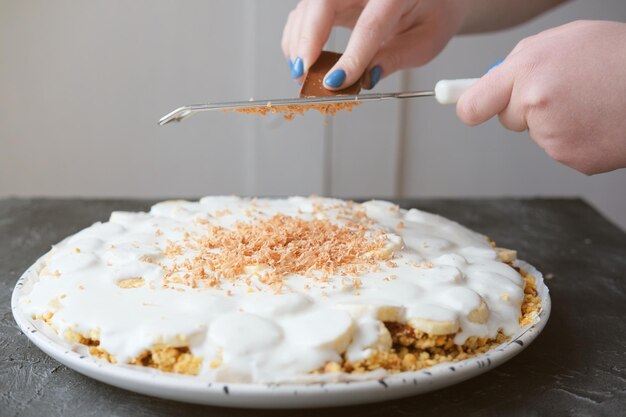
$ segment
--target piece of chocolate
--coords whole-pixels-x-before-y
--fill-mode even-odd
[[[353,85],[340,90],[332,91],[324,87],[323,82],[324,78],[330,69],[334,66],[341,56],[341,54],[328,51],[322,51],[321,55],[311,67],[305,76],[299,95],[301,98],[312,97],[324,97],[342,95],[357,95],[361,89],[361,79],[357,80]]]

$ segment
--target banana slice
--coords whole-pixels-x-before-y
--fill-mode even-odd
[[[518,251],[504,248],[496,248],[497,254],[498,254],[498,258],[503,262],[510,263],[516,260],[517,258],[517,252]]]
[[[389,233],[385,235],[387,242],[386,246],[383,248],[369,253],[370,256],[380,260],[388,260],[392,258],[395,252],[400,251],[404,246],[404,241],[402,237],[396,234]]]
[[[494,278],[499,279],[503,277],[507,278],[511,282],[522,288],[524,281],[520,274],[512,267],[498,260],[494,261],[483,261],[479,264],[474,265],[470,265],[465,269],[465,273],[468,278],[485,279],[490,280]]]
[[[462,283],[464,279],[462,271],[455,267],[449,266],[437,266],[432,268],[418,268],[415,272],[414,279],[416,283],[429,287],[436,285],[453,285]]]
[[[381,322],[378,325],[378,333],[376,341],[368,347],[372,349],[381,352],[385,352],[390,350],[392,346],[392,338],[390,333],[386,326]]]
[[[489,309],[486,303],[480,295],[471,289],[462,287],[452,287],[444,292],[436,298],[437,303],[442,306],[455,310],[460,314],[466,316],[469,321],[473,323],[482,324],[486,323],[489,317]]]
[[[296,317],[283,322],[283,328],[286,336],[292,343],[306,347],[329,348],[340,354],[344,352],[351,341],[355,330],[354,321],[348,312],[339,310],[321,310]]]
[[[451,248],[453,243],[447,239],[431,236],[422,235],[424,236],[405,237],[405,241],[408,248],[410,248],[419,252],[432,253],[439,253]]]
[[[388,260],[392,258],[394,252],[393,249],[389,247],[386,247],[375,251],[369,252],[368,253],[371,257],[380,260]]]
[[[418,210],[413,208],[408,211],[405,216],[405,220],[410,222],[431,225],[437,226],[445,223],[450,221],[438,215]]]
[[[397,306],[382,306],[379,307],[376,315],[377,319],[383,322],[398,322],[403,321],[405,310],[403,307]]]
[[[473,323],[481,324],[485,324],[488,320],[489,316],[489,310],[485,302],[481,298],[481,302],[479,306],[471,311],[467,316],[468,320]]]
[[[382,322],[368,318],[360,320],[352,342],[348,348],[346,355],[347,361],[356,362],[366,359],[371,355],[373,351],[382,352],[388,352],[392,346],[392,338],[388,330]]]
[[[335,305],[337,309],[348,312],[353,318],[357,319],[361,317],[370,317],[382,322],[403,322],[404,320],[405,311],[404,307],[391,305],[359,304],[344,303]]]
[[[246,355],[274,347],[282,340],[282,330],[273,322],[253,314],[239,312],[221,315],[210,325],[209,332],[209,337],[215,344],[223,349],[224,353],[232,353],[236,355]]]
[[[268,317],[286,315],[292,315],[305,309],[310,307],[312,300],[304,295],[296,293],[288,293],[276,295],[273,294],[269,295],[261,293],[250,293],[242,300],[241,307],[242,311],[258,315],[262,317]]]
[[[458,332],[460,327],[458,321],[443,321],[420,318],[413,318],[408,321],[409,325],[415,329],[423,332],[428,334],[432,336],[452,334]]]
[[[442,266],[450,266],[458,268],[464,268],[467,264],[467,260],[462,256],[455,253],[448,253],[437,257],[431,260],[433,265]]]
[[[392,233],[389,233],[384,236],[388,239],[388,244],[391,249],[395,250],[399,250],[403,248],[404,244],[403,238],[400,235]]]
[[[451,334],[458,332],[460,328],[458,317],[458,313],[453,310],[436,305],[424,304],[419,304],[408,307],[406,315],[410,318],[406,322],[416,330],[426,333],[432,336]]]
[[[464,257],[471,263],[480,263],[488,261],[494,261],[497,259],[497,255],[496,250],[490,247],[469,246],[459,248],[458,252]]]
[[[361,204],[361,207],[365,209],[367,216],[378,221],[383,220],[392,216],[389,215],[393,215],[396,219],[399,217],[400,211],[398,206],[390,202],[378,200],[370,200],[372,201],[365,202]]]

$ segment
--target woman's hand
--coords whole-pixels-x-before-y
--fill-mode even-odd
[[[364,74],[363,87],[372,88],[383,77],[403,68],[421,66],[435,57],[459,30],[462,24],[465,6],[457,0],[301,0],[296,9],[291,12],[283,33],[282,48],[286,58],[290,61],[292,77],[299,80],[319,56],[333,26],[354,28],[344,55],[325,77],[325,86],[332,90],[344,88],[353,84]]]
[[[470,125],[481,124],[497,114],[503,126],[514,131],[528,130],[531,137],[550,156],[568,166],[588,175],[626,167],[626,24],[614,22],[580,21],[555,28],[523,40],[516,46],[503,63],[493,69],[461,97],[457,105],[457,113],[461,120]]]

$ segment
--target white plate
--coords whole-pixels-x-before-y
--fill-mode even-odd
[[[533,266],[518,260],[517,265],[536,277],[538,291],[542,301],[542,307],[536,322],[523,328],[508,341],[483,355],[458,362],[441,364],[421,371],[400,373],[375,380],[325,383],[272,385],[264,384],[233,384],[213,383],[200,377],[164,373],[157,370],[128,365],[114,365],[87,355],[84,346],[63,340],[40,320],[33,320],[21,309],[18,301],[22,293],[34,281],[41,267],[41,259],[28,269],[18,281],[12,295],[12,309],[14,317],[20,328],[33,343],[50,356],[78,372],[103,382],[132,391],[163,398],[193,403],[222,406],[252,408],[288,408],[321,407],[361,404],[394,399],[424,393],[455,384],[483,373],[507,361],[519,353],[535,339],[544,327],[549,317],[551,306],[550,298],[542,276]]]

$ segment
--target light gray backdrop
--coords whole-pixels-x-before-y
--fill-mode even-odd
[[[223,0],[219,1],[113,0],[68,1],[0,0],[0,196],[36,196],[145,197],[198,196],[210,194],[279,195],[316,193],[343,197],[366,196],[584,196],[622,227],[626,227],[626,170],[587,178],[551,160],[524,134],[506,132],[495,120],[476,128],[466,128],[456,119],[453,107],[442,107],[430,99],[366,105],[327,121],[315,113],[288,123],[280,118],[218,113],[196,116],[181,124],[157,127],[156,120],[178,105],[207,101],[286,97],[297,95],[279,46],[283,22],[296,1]],[[625,0],[578,0],[557,9],[528,24],[506,32],[455,39],[440,57],[425,67],[391,77],[380,84],[376,91],[431,88],[438,79],[480,76],[493,62],[506,55],[519,39],[547,28],[581,18],[626,21]],[[348,31],[338,30],[328,46],[340,51],[345,45]]]

